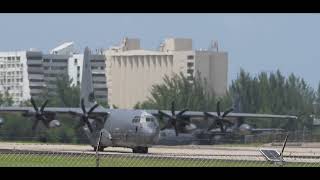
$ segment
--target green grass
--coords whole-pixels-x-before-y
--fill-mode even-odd
[[[171,158],[157,157],[136,157],[116,156],[112,155],[110,156],[102,156],[100,159],[100,167],[275,167],[279,166],[269,162],[261,161],[241,161],[219,160],[196,160]],[[69,155],[47,154],[35,155],[37,154],[0,154],[0,166],[3,167],[71,167],[96,167],[96,160],[95,156],[91,155]],[[286,163],[283,167],[309,167],[313,166],[320,167],[320,163]]]

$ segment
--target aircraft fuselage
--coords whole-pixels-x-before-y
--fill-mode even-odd
[[[110,113],[105,122],[102,129],[95,126],[95,131],[91,134],[88,128],[84,128],[85,131],[90,140],[90,142],[93,147],[97,146],[97,144],[99,137],[99,133],[103,131],[100,142],[100,146],[105,147],[125,147],[130,148],[143,147],[147,148],[158,142],[159,138],[160,132],[159,124],[156,118],[152,115],[142,110],[111,109],[107,111]]]

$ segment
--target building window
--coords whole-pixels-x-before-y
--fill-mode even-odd
[[[190,55],[186,57],[188,58],[186,59],[190,60],[194,59],[194,56],[192,55]]]
[[[50,59],[45,59],[42,61],[46,62],[50,62]]]
[[[188,62],[187,65],[189,67],[193,67],[194,65],[194,63],[192,62]]]
[[[188,68],[187,73],[192,74],[193,74],[194,70],[193,69],[189,69]]]
[[[77,59],[74,59],[74,64],[77,65]]]
[[[67,62],[67,59],[53,59],[52,62]]]
[[[190,81],[194,80],[193,76],[189,76],[188,75],[187,80],[192,80]]]

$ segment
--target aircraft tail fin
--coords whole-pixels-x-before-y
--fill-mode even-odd
[[[90,51],[88,47],[86,47],[84,51],[83,63],[82,72],[82,79],[80,93],[80,100],[83,99],[85,107],[92,107],[96,102],[95,96],[94,93],[92,76],[91,67]]]

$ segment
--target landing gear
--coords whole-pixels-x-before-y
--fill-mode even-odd
[[[135,153],[148,153],[148,147],[143,147],[140,146],[132,148],[134,154]]]
[[[105,147],[101,146],[100,146],[98,147],[98,151],[102,152],[102,150],[103,152]],[[95,152],[97,149],[97,147],[96,146],[93,147],[94,149]]]

